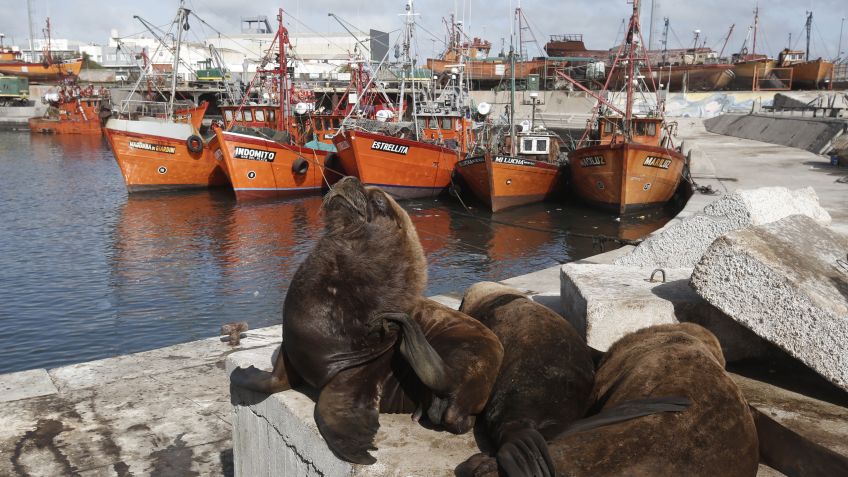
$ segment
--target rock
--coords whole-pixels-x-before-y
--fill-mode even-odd
[[[748,357],[763,356],[769,352],[769,346],[748,330],[740,326],[703,300],[689,285],[690,269],[664,269],[666,282],[662,282],[661,273],[656,273],[654,282],[649,281],[653,269],[599,264],[571,263],[563,266],[561,270],[561,305],[563,315],[586,340],[588,345],[601,351],[606,351],[612,343],[627,334],[652,325],[676,323],[680,321],[696,322],[709,329],[718,337],[727,360],[734,361]]]
[[[328,447],[319,432],[313,416],[317,393],[308,389],[289,390],[269,396],[231,387],[231,399],[233,406],[233,461],[235,477],[270,476],[368,476],[380,477],[399,476],[454,476],[455,467],[479,451],[472,432],[462,435],[458,435],[426,429],[405,414],[381,414],[379,430],[375,440],[378,451],[371,451],[378,461],[370,466],[351,464],[336,457]],[[275,346],[254,349],[231,354],[227,359],[226,366],[228,375],[236,367],[253,365],[265,369],[271,369]]]
[[[738,190],[707,205],[701,213],[670,224],[658,233],[649,237],[628,255],[618,258],[613,262],[618,265],[649,267],[692,268],[716,238],[728,232],[753,225],[761,225],[795,214],[807,215],[825,226],[831,222],[830,214],[820,206],[814,190],[810,187],[792,191],[782,187],[766,187],[752,190]]]
[[[694,270],[690,283],[698,294],[739,323],[785,351],[843,389],[848,390],[848,280],[848,266],[845,262],[848,251],[848,238],[805,216],[795,215],[767,224],[727,233],[712,244]]]

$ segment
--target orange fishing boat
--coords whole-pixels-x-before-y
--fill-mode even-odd
[[[833,70],[833,63],[829,61],[819,58],[814,60],[805,60],[806,56],[805,51],[785,49],[779,53],[778,61],[781,67],[792,68],[792,85],[793,89],[820,89],[828,86],[827,81],[830,77]]]
[[[197,107],[175,108],[176,76],[172,82],[169,102],[165,104],[159,103],[134,105],[135,101],[125,100],[117,117],[110,118],[103,128],[122,173],[129,192],[225,186],[228,182],[222,159],[218,139],[214,135],[205,141],[199,131],[208,103],[204,102]],[[187,21],[188,11],[181,6],[171,28],[177,30],[174,72],[179,61],[179,47],[184,26]],[[152,105],[164,113],[150,111]]]
[[[626,110],[622,111],[601,96],[594,95],[598,100],[593,119],[574,151],[569,156],[572,185],[577,195],[586,202],[614,211],[622,215],[664,204],[673,196],[681,180],[686,160],[684,156],[674,149],[671,141],[673,128],[665,126],[661,101],[657,98],[656,105],[641,117],[636,117],[633,111],[635,91],[633,81],[626,84]],[[647,64],[639,21],[639,1],[633,0],[633,9],[626,41],[619,50],[613,68],[620,62],[625,63],[628,77],[635,78],[641,75],[637,64]],[[599,116],[602,104],[609,113]],[[597,124],[597,129],[592,128],[591,124]]]
[[[28,62],[24,60],[21,51],[15,51],[10,48],[0,46],[0,75],[9,75],[25,77],[32,81],[46,81],[78,76],[82,66],[83,58],[65,59],[54,59],[51,50],[51,27],[49,17],[46,25],[47,43],[42,56],[42,62]]]
[[[29,118],[29,127],[32,132],[59,134],[86,134],[101,135],[101,127],[104,121],[110,114],[108,106],[108,90],[102,90],[96,93],[92,87],[84,88],[75,87],[69,90],[63,86],[58,93],[49,93],[43,98],[51,105],[44,117]]]
[[[513,151],[508,139],[501,151],[487,151],[479,155],[473,155],[457,163],[457,171],[478,199],[489,205],[491,211],[495,212],[512,207],[539,202],[554,196],[562,184],[563,166],[558,159],[559,149],[556,136],[548,131],[521,132],[517,136],[518,149]]]

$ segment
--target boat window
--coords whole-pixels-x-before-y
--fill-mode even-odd
[[[422,130],[427,128],[427,119],[425,118],[418,118],[418,126],[419,130]]]
[[[271,122],[275,121],[275,110],[270,110],[269,113],[269,121],[271,121]]]
[[[604,132],[608,134],[612,134],[614,131],[614,126],[613,122],[609,121],[604,121]]]
[[[531,139],[524,139],[523,142],[523,151],[526,152],[532,152],[533,150],[533,140]]]
[[[224,112],[225,118],[227,122],[231,122],[233,118],[233,112],[230,110],[225,110]]]
[[[331,119],[332,123],[332,128],[334,129],[338,129],[340,126],[340,122],[339,118],[333,118]]]
[[[245,110],[244,113],[244,117],[246,122],[252,122],[253,120],[253,115],[251,110]]]
[[[536,142],[536,152],[548,152],[548,140],[546,139],[537,139]]]
[[[243,118],[242,111],[240,110],[236,112],[236,121],[240,121],[239,122],[243,121]]]
[[[255,113],[255,117],[256,121],[260,122],[264,122],[265,120],[265,112],[262,110],[256,110]]]
[[[655,136],[657,131],[657,124],[653,122],[649,123],[648,122],[647,133],[646,135],[651,136]]]
[[[447,117],[446,117],[442,119],[442,129],[446,130],[450,130],[452,128],[451,123],[452,123],[451,118]]]

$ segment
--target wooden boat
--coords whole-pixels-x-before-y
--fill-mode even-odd
[[[348,174],[358,177],[364,184],[378,186],[397,198],[404,199],[434,197],[447,190],[451,182],[451,174],[460,156],[460,151],[445,146],[388,135],[358,130],[344,129],[333,138],[343,170]]]
[[[30,118],[28,122],[31,132],[59,134],[86,134],[101,135],[101,127],[104,121],[110,114],[108,106],[108,93],[104,91],[97,93],[91,87],[84,89],[75,88],[71,90],[63,88],[57,93],[48,93],[45,98],[51,106],[43,117]]]
[[[828,86],[827,81],[830,77],[833,70],[833,63],[829,61],[819,58],[814,60],[805,60],[806,55],[804,51],[785,49],[779,53],[778,61],[781,67],[788,67],[792,68],[792,83],[793,89],[820,89]]]
[[[22,76],[32,81],[41,81],[60,80],[64,78],[75,78],[80,74],[83,58],[67,59],[55,59],[51,53],[51,25],[48,17],[46,24],[47,44],[43,56],[43,62],[28,62],[24,60],[20,51],[15,51],[10,48],[0,46],[0,75]]]
[[[247,134],[243,134],[216,128],[216,136],[221,146],[220,151],[227,175],[238,200],[244,200],[283,197],[320,193],[323,186],[332,184],[341,177],[325,170],[325,160],[329,152],[280,142]]]
[[[204,141],[195,127],[189,123],[182,123],[160,120],[131,120],[110,118],[104,128],[105,133],[123,176],[129,192],[153,191],[224,186],[229,183],[221,161],[218,157],[220,148],[217,137]]]
[[[122,174],[129,192],[223,186],[229,183],[220,156],[220,146],[216,136],[204,140],[199,131],[208,103],[204,102],[195,107],[175,108],[174,102],[176,81],[173,81],[170,98],[171,102],[167,104],[155,103],[165,113],[149,112],[147,103],[142,104],[143,110],[130,110],[133,101],[124,101],[119,116],[108,119],[104,130]],[[181,6],[172,28],[177,25],[177,45],[181,42],[182,28],[189,11]],[[174,72],[179,58],[178,53],[175,57]]]
[[[759,80],[766,80],[771,76],[772,70],[777,67],[777,61],[763,55],[761,58],[751,59],[741,59],[733,64],[733,68],[734,78],[731,85],[736,89],[747,90],[752,90],[760,87],[754,83],[756,77]]]
[[[518,134],[520,147],[518,153],[510,155],[508,146],[506,155],[495,152],[486,152],[481,155],[473,155],[457,163],[456,169],[477,198],[487,204],[492,212],[497,212],[508,208],[542,201],[554,195],[558,190],[562,180],[563,168],[557,160],[556,136],[538,133]],[[524,148],[525,141],[530,141],[530,148]]]
[[[712,91],[725,89],[734,78],[733,65],[729,64],[694,64],[689,65],[654,66],[650,74],[654,82],[646,81],[649,90],[653,90],[655,85],[663,90],[667,87],[672,91]],[[616,71],[610,72],[609,87],[615,89],[623,88],[627,82],[625,80],[626,72],[616,67]],[[647,72],[642,71],[643,75],[647,76]]]
[[[664,204],[673,196],[681,180],[686,158],[672,147],[670,129],[665,127],[659,97],[654,110],[639,118],[633,112],[635,91],[633,82],[628,82],[626,89],[626,104],[624,112],[600,95],[594,113],[593,124],[597,124],[597,129],[588,128],[575,149],[569,156],[569,164],[573,189],[582,200],[623,215]],[[638,39],[641,34],[639,22],[639,1],[633,0],[633,9],[625,44],[618,59],[625,64],[627,77],[639,78],[637,63],[645,60],[647,56]],[[600,117],[601,104],[611,113]]]

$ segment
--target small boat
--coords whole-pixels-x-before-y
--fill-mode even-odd
[[[516,134],[517,151],[513,151],[508,135],[501,151],[487,151],[479,155],[473,154],[457,163],[456,170],[478,199],[489,205],[491,211],[496,212],[509,208],[543,201],[556,194],[562,185],[563,167],[558,158],[559,148],[557,135],[545,130],[534,130]]]
[[[103,123],[111,114],[109,106],[108,90],[95,91],[93,87],[84,88],[74,87],[63,87],[57,92],[45,94],[44,100],[51,106],[43,117],[30,118],[28,122],[30,130],[37,133],[66,134],[84,134],[101,135],[101,127]]]
[[[411,106],[408,112],[404,107],[407,82],[413,75],[413,62],[409,49],[414,25],[413,0],[407,0],[404,33],[404,49],[401,55],[402,69],[400,85],[398,115],[386,110],[376,121],[358,120],[354,123],[345,122],[333,139],[339,160],[345,172],[360,179],[364,184],[378,186],[400,199],[434,197],[448,190],[455,165],[464,154],[472,140],[470,115],[465,106],[465,94],[462,87],[464,79],[462,65],[457,65],[455,69],[439,78],[440,89],[416,89],[415,81],[411,82]],[[408,117],[400,118],[406,112]]]
[[[829,61],[819,58],[814,60],[805,60],[806,56],[805,51],[785,49],[779,53],[778,61],[781,67],[792,69],[792,85],[793,89],[818,89],[827,87],[827,81],[830,77],[833,70],[833,63]]]
[[[659,99],[638,117],[634,112],[634,98],[637,94],[635,82],[628,82],[626,86],[625,111],[598,95],[593,119],[574,151],[569,156],[572,187],[577,195],[586,202],[624,215],[665,204],[674,195],[681,180],[686,160],[684,156],[674,148],[672,143],[673,129],[664,122],[662,103]],[[635,0],[625,43],[618,60],[625,65],[627,77],[634,78],[641,76],[639,65],[646,62],[647,56],[640,43],[639,1]]]
[[[122,104],[117,116],[110,118],[103,128],[123,176],[129,192],[168,190],[224,186],[229,183],[220,158],[220,147],[216,135],[204,140],[199,130],[208,105],[206,101],[197,106],[188,105],[182,106],[175,102],[176,78],[172,83],[169,101],[165,103],[125,100]],[[179,62],[179,45],[182,40],[183,25],[187,25],[189,11],[181,5],[171,28],[177,30],[174,73]],[[148,63],[145,73],[149,76],[151,67]]]
[[[213,128],[220,148],[220,159],[238,201],[246,200],[316,194],[320,194],[324,185],[328,186],[340,177],[325,171],[327,157],[331,152],[328,148],[306,147],[302,145],[307,137],[314,134],[305,103],[298,103],[301,109],[295,108],[296,118],[292,113],[292,99],[287,67],[286,47],[290,46],[287,29],[283,25],[283,12],[281,8],[278,14],[278,29],[266,56],[270,60],[276,50],[279,61],[276,67],[259,71],[251,84],[250,91],[260,76],[267,75],[278,88],[268,95],[277,99],[278,104],[255,105],[244,102],[238,106],[227,106],[223,108],[225,128]],[[327,127],[332,127],[332,121],[326,122],[320,121],[319,134],[327,134]]]
[[[15,51],[8,47],[0,47],[0,75],[18,76],[27,78],[31,81],[53,81],[68,78],[74,78],[78,76],[82,67],[83,58],[63,59],[54,58],[51,51],[51,25],[48,17],[46,30],[47,36],[47,45],[43,53],[41,62],[29,62],[24,60],[21,51]]]

